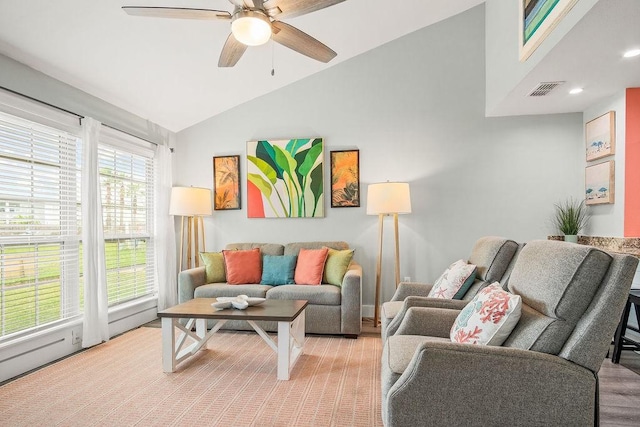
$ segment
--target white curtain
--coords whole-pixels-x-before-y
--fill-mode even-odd
[[[83,118],[82,123],[83,159],[81,181],[82,231],[84,291],[84,310],[82,346],[86,348],[109,340],[108,323],[108,308],[106,274],[104,239],[98,163],[98,142],[102,123],[91,118]]]
[[[177,304],[177,282],[175,228],[173,216],[169,216],[169,208],[172,179],[171,153],[168,146],[158,145],[155,157],[155,196],[157,212],[156,217],[155,249],[156,259],[156,286],[158,290],[158,310],[162,310]]]

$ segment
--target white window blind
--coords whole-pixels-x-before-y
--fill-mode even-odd
[[[80,276],[79,159],[80,146],[76,134],[67,131],[68,125],[61,123],[57,129],[53,120],[46,120],[46,125],[0,111],[0,339],[19,332],[36,328],[81,314]]]
[[[154,192],[153,151],[139,148],[144,142],[129,144],[117,144],[115,140],[106,136],[106,144],[99,144],[98,157],[105,243],[108,301],[110,307],[144,296],[155,294],[153,229],[154,207],[153,196]]]

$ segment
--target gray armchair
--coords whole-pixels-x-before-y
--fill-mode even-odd
[[[491,283],[498,281],[505,284],[511,271],[516,256],[521,247],[515,241],[500,237],[489,236],[478,239],[469,256],[468,262],[477,266],[476,280],[466,293],[461,300],[441,300],[435,301],[431,298],[426,298],[433,285],[429,284],[413,282],[404,282],[400,283],[394,295],[390,301],[383,304],[381,320],[381,333],[383,340],[395,332],[409,307],[418,306],[425,304],[445,308],[461,309],[482,289]]]
[[[455,308],[419,306],[409,307],[395,334],[387,337],[382,354],[382,403],[383,421],[386,426],[445,425],[449,426],[492,425],[592,425],[598,422],[598,384],[597,373],[605,357],[631,285],[638,261],[635,257],[607,253],[591,247],[555,241],[534,241],[524,247],[518,257],[509,280],[508,290],[522,297],[522,316],[502,347],[495,347],[452,343],[449,338],[449,331],[459,311]]]

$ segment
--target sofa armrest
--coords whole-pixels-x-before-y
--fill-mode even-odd
[[[417,282],[400,282],[391,300],[392,301],[401,301],[410,296],[418,296],[427,297],[429,293],[433,286],[432,284],[421,283]]]
[[[423,307],[410,307],[394,335],[419,335],[446,338],[449,337],[451,328],[461,310],[454,309]]]
[[[456,310],[460,310],[468,304],[468,301],[433,298],[414,296],[410,296],[405,298],[402,309],[398,313],[389,323],[385,331],[385,335],[383,339],[395,334],[403,320],[408,310],[412,307],[426,307],[446,309]]]
[[[179,273],[178,278],[178,295],[179,303],[185,302],[194,298],[194,292],[197,287],[205,284],[206,280],[205,271],[205,267],[198,267],[186,270]]]
[[[362,269],[360,265],[352,261],[342,281],[341,290],[341,333],[347,335],[357,335],[361,334],[362,324]]]
[[[596,376],[590,370],[556,356],[522,349],[428,341],[419,346],[405,370],[383,398],[383,415],[386,425],[421,425],[427,418],[434,425],[461,425],[472,419],[474,425],[594,425],[596,402]],[[486,406],[488,392],[494,405]],[[390,366],[383,366],[383,370],[394,369]]]

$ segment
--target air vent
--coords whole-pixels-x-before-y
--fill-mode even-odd
[[[548,95],[552,90],[561,85],[565,83],[564,81],[558,81],[556,82],[542,82],[537,85],[528,95],[533,97],[544,96]]]

